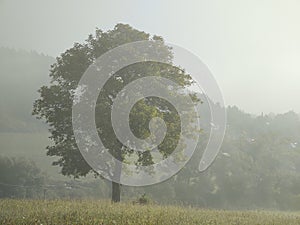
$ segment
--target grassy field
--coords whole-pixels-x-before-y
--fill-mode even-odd
[[[0,200],[0,224],[35,224],[39,225],[54,224],[119,224],[134,224],[141,225],[145,224],[149,225],[160,224],[166,225],[187,224],[223,225],[236,224],[234,225],[250,224],[248,225],[263,224],[281,225],[290,224],[300,224],[300,213],[275,212],[259,211],[224,211],[189,208],[184,208],[172,206],[160,206],[152,205],[148,206],[134,205],[130,203],[111,204],[109,201],[90,201],[86,200],[82,201],[78,200],[72,201],[55,200],[51,201],[33,200]]]

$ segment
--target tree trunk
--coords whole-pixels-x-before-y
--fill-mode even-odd
[[[112,202],[120,202],[120,184],[112,181]]]
[[[113,175],[112,188],[112,202],[120,202],[121,189],[121,185],[120,183],[121,179],[121,175],[122,167],[121,163],[116,163],[114,169]],[[122,162],[122,159],[121,150],[120,150],[116,152],[116,159],[120,162]]]

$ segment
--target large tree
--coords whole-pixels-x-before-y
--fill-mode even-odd
[[[51,85],[41,87],[39,91],[41,97],[34,104],[33,114],[41,119],[45,119],[51,133],[51,138],[54,144],[47,147],[47,155],[60,157],[57,161],[53,162],[53,165],[61,166],[63,175],[78,177],[85,176],[91,172],[101,176],[101,175],[91,168],[89,164],[85,161],[76,144],[72,127],[72,106],[74,95],[74,91],[77,87],[80,79],[89,66],[100,56],[106,52],[118,46],[128,43],[138,41],[150,41],[163,43],[163,39],[158,36],[151,36],[144,32],[134,29],[128,25],[121,24],[117,24],[114,29],[104,32],[100,29],[96,29],[95,35],[89,35],[88,39],[82,44],[77,43],[58,57],[56,61],[51,67],[50,73],[51,81]],[[192,84],[193,82],[190,76],[181,69],[170,65],[172,62],[172,50],[164,44],[157,50],[166,63],[144,62],[131,65],[124,68],[116,72],[106,83],[101,91],[97,101],[96,110],[96,124],[98,133],[104,145],[114,157],[123,162],[130,156],[136,154],[135,161],[136,166],[155,164],[155,159],[150,151],[136,152],[121,143],[117,138],[114,132],[111,122],[111,110],[115,97],[122,89],[126,85],[139,78],[151,75],[165,77],[174,81],[183,89]],[[148,137],[150,132],[148,124],[152,117],[160,117],[165,121],[167,129],[167,133],[163,141],[158,147],[159,151],[163,157],[167,157],[171,154],[178,143],[179,137],[182,131],[178,111],[169,103],[163,99],[155,97],[147,97],[137,102],[132,109],[130,113],[130,127],[135,136],[142,139]],[[116,202],[120,201],[120,184],[117,182],[112,182],[112,201]],[[185,98],[192,96],[189,92],[178,90],[182,97],[181,101],[185,101]],[[195,117],[191,115],[190,123],[193,125]],[[195,95],[192,95],[194,101],[197,102]]]

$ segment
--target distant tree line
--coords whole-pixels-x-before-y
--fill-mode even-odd
[[[242,112],[236,107],[228,107],[228,123],[227,132],[220,152],[215,161],[209,169],[203,173],[198,173],[198,164],[208,136],[207,132],[200,137],[202,141],[192,159],[183,170],[171,179],[161,184],[141,189],[139,188],[127,188],[126,191],[133,193],[145,191],[157,201],[164,203],[177,203],[203,207],[234,209],[253,209],[262,208],[288,210],[300,210],[300,124],[299,115],[293,112],[277,115],[272,114],[266,115],[255,116]]]
[[[208,170],[203,173],[198,173],[198,164],[209,133],[204,131],[195,154],[187,166],[175,176],[165,182],[144,188],[123,187],[122,197],[125,201],[135,199],[140,195],[146,194],[152,200],[161,204],[180,204],[198,207],[235,209],[253,209],[262,208],[288,210],[300,210],[300,125],[299,116],[293,112],[277,115],[272,114],[255,116],[242,112],[236,107],[228,107],[228,127],[222,148],[216,160]],[[102,179],[86,182],[84,178],[70,182],[54,181],[47,180],[46,175],[42,173],[32,163],[22,159],[16,159],[0,158],[0,197],[32,198],[37,197],[42,198],[46,188],[46,198],[107,198],[110,192],[111,184]],[[34,184],[35,188],[15,187],[1,185],[1,183],[17,184],[23,186]],[[54,184],[54,187],[42,185]],[[202,114],[205,118],[205,109]]]

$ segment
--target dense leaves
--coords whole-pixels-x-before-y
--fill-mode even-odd
[[[163,38],[156,36],[151,36],[143,32],[134,29],[128,25],[118,24],[113,29],[106,32],[97,29],[95,35],[90,35],[84,44],[77,43],[70,49],[63,53],[52,66],[50,74],[51,80],[51,85],[41,87],[39,91],[40,95],[39,99],[35,101],[33,113],[40,119],[44,119],[50,127],[51,137],[55,144],[48,147],[47,155],[56,156],[60,158],[52,164],[62,166],[62,174],[76,177],[85,176],[90,172],[97,174],[86,162],[80,153],[76,144],[72,128],[72,104],[78,83],[81,77],[88,67],[100,56],[104,53],[116,47],[126,43],[146,40],[159,43],[157,47],[153,50],[166,63],[172,63],[172,53],[170,48],[163,44]],[[134,162],[137,166],[142,165],[150,165],[154,163],[154,158],[149,150],[143,153],[136,153],[129,147],[122,144],[116,136],[112,127],[111,116],[111,110],[115,97],[126,85],[139,78],[147,76],[158,76],[173,80],[178,85],[180,90],[175,90],[179,93],[178,101],[186,102],[189,94],[181,90],[191,85],[193,81],[190,76],[181,69],[173,66],[162,63],[148,62],[143,62],[128,66],[116,72],[105,84],[99,95],[96,107],[96,124],[99,135],[104,145],[114,157],[121,161],[129,161],[128,157],[135,153],[137,160]],[[149,97],[142,100],[135,105],[130,114],[130,126],[136,136],[144,138],[150,135],[148,125],[152,117],[160,117],[165,121],[168,134],[158,148],[163,158],[167,157],[175,148],[178,141],[181,130],[178,113],[174,107],[163,100],[158,98]],[[189,115],[190,124],[193,124],[196,118],[195,115]],[[103,169],[103,173],[111,174],[108,169]],[[191,125],[191,134],[196,130]],[[138,52],[129,52],[139,56]],[[194,97],[195,103],[198,99]],[[193,104],[187,107],[194,107]]]

